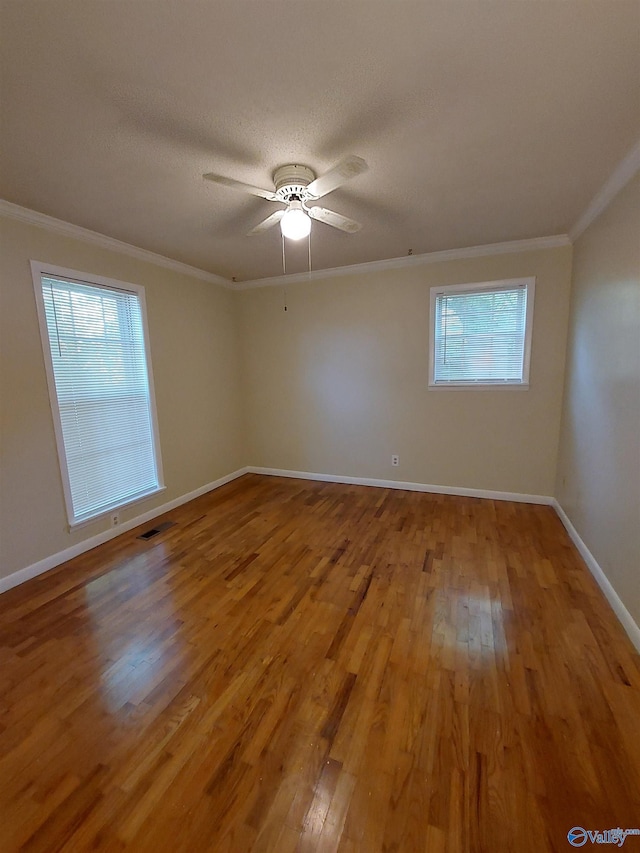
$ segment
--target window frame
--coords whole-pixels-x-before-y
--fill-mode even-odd
[[[114,511],[137,503],[165,490],[152,365],[145,293],[144,286],[66,268],[31,259],[30,263],[47,383],[48,393],[54,428],[59,466],[69,529],[74,529],[103,518]],[[140,307],[146,364],[152,437],[152,447],[158,485],[151,489],[132,498],[113,503],[89,515],[76,516],[74,512],[70,479],[61,418],[61,413],[51,353],[51,346],[42,290],[42,277],[50,276],[90,286],[132,294],[138,299]]]
[[[481,389],[509,389],[528,390],[529,386],[535,291],[536,277],[521,277],[519,278],[436,286],[430,288],[429,345],[428,386],[429,390],[438,389],[472,388]],[[524,335],[522,381],[504,379],[492,380],[434,380],[436,342],[435,338],[436,308],[436,297],[448,294],[468,294],[472,295],[489,290],[508,290],[524,286],[526,294],[525,334]]]

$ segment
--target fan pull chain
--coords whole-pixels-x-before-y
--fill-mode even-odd
[[[285,238],[283,233],[282,236],[282,252],[283,270],[283,274],[286,275],[286,267],[285,246]]]

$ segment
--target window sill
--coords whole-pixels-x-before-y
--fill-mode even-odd
[[[462,382],[440,383],[430,383],[428,385],[428,390],[467,390],[471,389],[482,390],[509,390],[528,391],[530,387],[529,383],[487,382]]]

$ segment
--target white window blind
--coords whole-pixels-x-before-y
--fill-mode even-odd
[[[534,283],[527,281],[512,283],[489,283],[464,287],[458,286],[436,289],[432,303],[432,331],[433,339],[431,384],[526,384],[528,380],[528,357],[531,326],[528,295]]]
[[[41,273],[42,309],[46,325],[58,416],[59,449],[70,522],[78,523],[161,489],[146,352],[141,300],[138,293]]]

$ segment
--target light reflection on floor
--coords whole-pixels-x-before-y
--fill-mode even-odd
[[[189,647],[181,641],[181,621],[175,611],[173,592],[158,567],[162,563],[166,548],[160,543],[153,550],[127,560],[120,566],[89,582],[85,588],[85,599],[92,628],[90,641],[99,647],[94,659],[100,661],[102,669],[100,674],[101,696],[107,712],[112,714],[122,710],[125,706],[138,705],[188,653]],[[123,612],[129,615],[123,630],[114,634],[109,616],[116,611],[121,624]],[[121,573],[126,573],[127,583],[123,586]]]
[[[436,614],[432,639],[432,645],[451,650],[464,651],[468,654],[469,661],[473,666],[501,663],[508,669],[509,650],[504,626],[512,617],[511,611],[504,609],[499,595],[492,597],[488,587],[481,592],[477,590],[473,593],[460,591],[450,588],[438,592],[435,604]]]

